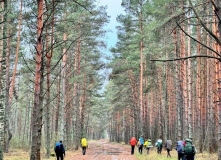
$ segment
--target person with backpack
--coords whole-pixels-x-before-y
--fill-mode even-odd
[[[181,141],[177,141],[177,145],[176,148],[178,155],[178,160],[182,160],[183,156],[182,152],[183,144],[185,142]]]
[[[172,152],[172,141],[170,140],[166,140],[165,146],[167,151],[167,157],[171,157],[170,152],[171,150]]]
[[[139,142],[140,142],[139,145],[139,153],[142,154],[143,146],[144,142],[142,137],[140,137]]]
[[[184,157],[183,156],[183,160],[194,160],[194,158],[196,151],[195,147],[192,143],[192,140],[191,139],[186,139],[184,144],[183,142],[183,144],[182,153]]]
[[[132,137],[130,141],[131,147],[131,155],[135,154],[134,153],[134,149],[137,142],[135,137]]]
[[[82,138],[81,141],[82,150],[82,154],[85,155],[86,153],[86,147],[88,146],[86,138]]]
[[[157,153],[160,154],[161,154],[163,144],[162,146],[162,139],[160,139],[162,138],[158,139],[156,144],[157,148]]]
[[[147,147],[146,145],[147,153],[148,155],[149,153],[150,148],[152,148],[153,147],[150,139],[148,139],[147,142]]]
[[[59,158],[62,160],[64,159],[65,155],[65,149],[62,143],[62,141],[59,142],[55,144],[55,148],[54,149],[56,154],[57,160],[59,160]]]

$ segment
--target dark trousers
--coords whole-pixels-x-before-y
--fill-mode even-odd
[[[182,156],[183,157],[182,153],[178,153],[178,160],[182,160]]]
[[[86,147],[82,147],[82,154],[85,155],[86,153]]]
[[[57,158],[57,160],[59,160],[60,157],[60,160],[63,160],[63,154],[56,154]]]
[[[142,155],[143,145],[142,143],[139,147],[139,153],[141,153]]]
[[[160,154],[161,154],[162,148],[163,147],[157,147],[157,153]]]
[[[170,152],[169,148],[168,150],[167,148],[167,158],[168,156],[171,157]]]
[[[134,153],[134,148],[136,147],[131,145],[131,155],[135,154]]]
[[[150,148],[147,148],[147,154],[149,154],[149,152]]]
[[[194,160],[194,155],[184,155],[182,160]]]

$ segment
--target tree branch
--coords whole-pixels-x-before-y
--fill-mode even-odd
[[[221,61],[221,58],[216,57],[212,56],[204,55],[197,55],[193,56],[185,57],[172,59],[164,60],[149,60],[153,62],[159,61],[157,62],[163,62],[176,61],[189,59],[194,58],[209,58],[216,59],[220,61]]]
[[[217,52],[211,48],[202,43],[193,37],[188,34],[188,33],[184,31],[180,25],[176,22],[178,26],[185,34],[186,35],[192,39],[206,48],[215,53],[220,57],[221,57],[221,55]]]
[[[221,42],[218,37],[214,34],[213,33],[213,32],[208,29],[204,23],[203,23],[198,14],[193,6],[192,2],[193,1],[189,0],[189,2],[191,6],[191,8],[192,8],[194,13],[201,24],[206,31],[214,38],[217,43],[221,46]]]

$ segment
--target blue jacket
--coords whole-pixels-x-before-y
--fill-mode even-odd
[[[143,138],[141,136],[140,138],[141,144],[144,144]]]

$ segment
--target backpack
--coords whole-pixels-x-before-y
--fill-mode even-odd
[[[87,147],[87,142],[86,138],[83,138],[81,141],[82,147]]]
[[[162,140],[160,138],[157,142],[157,146],[160,150],[162,147]]]
[[[58,154],[62,153],[61,144],[60,143],[56,143],[55,150],[56,153]]]
[[[132,137],[130,141],[130,143],[133,147],[134,146],[136,145],[136,141],[135,137]]]
[[[179,154],[183,153],[182,152],[183,145],[183,141],[177,141],[177,148],[176,149]]]
[[[172,151],[172,141],[171,140],[167,140],[167,147],[166,148],[171,151]]]
[[[150,139],[149,138],[147,144],[148,148],[151,147],[153,147]]]
[[[182,148],[184,148],[183,151],[185,155],[190,155],[194,154],[194,152],[192,144],[192,140],[188,139],[186,139],[185,142],[185,146]]]

